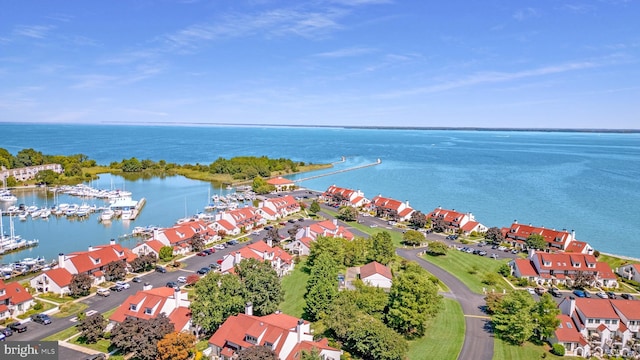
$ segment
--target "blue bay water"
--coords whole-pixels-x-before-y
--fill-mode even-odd
[[[380,165],[305,181],[300,186],[322,191],[332,184],[362,190],[369,199],[377,194],[411,202],[411,206],[425,213],[438,206],[472,213],[487,226],[509,226],[513,220],[550,228],[575,230],[578,240],[587,241],[600,251],[640,258],[640,241],[636,236],[640,217],[637,210],[640,198],[640,134],[556,132],[359,129],[278,127],[252,127],[69,125],[0,124],[0,146],[15,154],[21,149],[32,148],[47,154],[85,154],[103,164],[130,158],[161,160],[178,163],[209,164],[219,157],[252,156],[282,157],[312,163],[336,162],[344,155],[348,161],[336,165],[336,170],[382,160]],[[148,201],[139,218],[127,225],[117,221],[107,228],[97,222],[95,217],[84,222],[70,222],[63,218],[40,222],[36,220],[16,224],[16,232],[26,238],[38,238],[42,242],[37,248],[3,257],[0,263],[35,255],[52,257],[57,253],[83,249],[129,232],[133,226],[159,225],[169,227],[176,219],[203,209],[208,194],[220,191],[207,183],[175,177],[128,181],[116,176],[103,175],[94,187],[109,188],[112,182],[133,192],[135,199],[145,197]],[[44,198],[26,194],[21,203],[42,202]],[[306,178],[310,174],[300,174],[291,178]]]

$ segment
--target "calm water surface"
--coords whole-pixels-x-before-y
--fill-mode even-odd
[[[412,207],[427,212],[438,206],[474,213],[477,219],[488,226],[508,227],[513,220],[550,228],[575,230],[578,240],[587,241],[601,251],[640,258],[640,240],[636,236],[640,217],[637,210],[640,197],[640,134],[547,132],[391,130],[325,128],[101,126],[0,124],[0,146],[15,154],[23,148],[33,148],[46,154],[85,154],[103,164],[132,157],[180,163],[209,164],[219,157],[256,156],[283,157],[305,162],[322,163],[334,162],[347,155],[347,161],[335,168],[344,168],[382,160],[382,165],[301,182],[304,187],[323,190],[332,184],[362,190],[369,199],[378,194],[410,202]],[[99,224],[95,216],[84,222],[70,222],[63,218],[57,220],[16,222],[16,232],[26,238],[39,238],[41,243],[37,248],[1,258],[0,263],[35,255],[51,257],[58,253],[84,249],[89,245],[100,244],[129,232],[135,226],[157,225],[168,226],[180,217],[200,211],[206,203],[207,194],[221,191],[207,183],[175,177],[130,181],[104,174],[94,187],[110,188],[112,182],[133,192],[134,200],[145,196],[147,204],[138,219],[127,224],[115,220],[109,228]],[[26,193],[19,202],[44,204],[44,197]],[[306,173],[292,178],[308,177]]]

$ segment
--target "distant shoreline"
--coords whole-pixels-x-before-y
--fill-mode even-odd
[[[450,127],[428,126],[385,126],[381,125],[377,126],[351,125],[312,125],[274,124],[245,123],[241,124],[210,122],[146,122],[136,123],[112,121],[114,122],[102,122],[93,124],[81,123],[58,123],[36,122],[0,122],[0,125],[4,124],[19,125],[61,125],[84,126],[114,125],[115,126],[173,126],[196,127],[242,127],[289,128],[320,128],[378,130],[408,130],[455,131],[480,131],[535,132],[583,133],[614,133],[631,134],[640,133],[640,129],[617,129],[595,128],[534,128],[488,127]]]

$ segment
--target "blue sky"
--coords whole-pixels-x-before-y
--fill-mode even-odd
[[[327,0],[304,1],[234,0],[139,0],[135,1],[37,0],[0,0],[0,122],[103,123],[200,123],[314,125],[574,128],[640,129],[640,2],[630,0],[517,1]]]

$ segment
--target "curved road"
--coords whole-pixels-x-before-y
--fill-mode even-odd
[[[462,360],[471,359],[484,359],[489,360],[493,358],[494,344],[494,340],[490,324],[490,318],[481,310],[485,304],[483,296],[470,291],[468,287],[451,274],[439,267],[417,256],[425,249],[415,248],[409,249],[397,248],[396,251],[398,255],[408,260],[416,261],[425,269],[438,278],[449,287],[450,291],[449,296],[460,303],[465,317],[465,336],[463,345],[460,353],[458,359]]]

